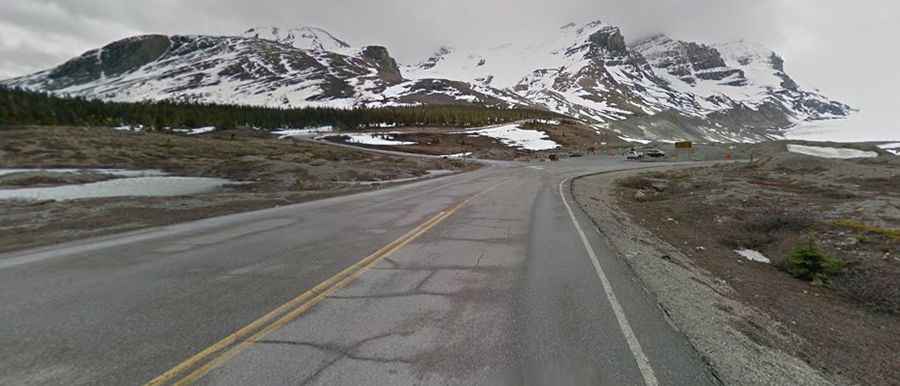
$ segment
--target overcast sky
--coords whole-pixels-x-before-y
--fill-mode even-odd
[[[471,46],[494,46],[503,42],[537,38],[570,21],[583,22],[597,19],[622,27],[627,39],[662,31],[678,39],[712,42],[745,39],[760,42],[780,53],[786,60],[786,71],[802,85],[821,89],[825,94],[863,110],[856,122],[900,140],[900,119],[895,117],[900,104],[900,52],[895,48],[900,26],[895,17],[900,14],[900,2],[879,0],[844,1],[840,0],[483,0],[160,0],[140,2],[117,0],[0,0],[0,79],[49,68],[83,52],[129,35],[148,33],[179,34],[238,34],[251,26],[291,26],[308,25],[322,27],[354,45],[383,44],[402,62],[414,62],[434,51],[439,45]]]

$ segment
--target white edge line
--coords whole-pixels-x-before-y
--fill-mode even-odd
[[[630,325],[622,307],[618,300],[610,283],[599,262],[594,250],[578,222],[572,209],[565,196],[563,187],[569,179],[564,179],[559,186],[559,192],[562,200],[588,254],[590,258],[597,275],[601,282],[619,325],[640,371],[646,386],[658,386],[658,381],[648,359],[644,353],[641,346]]]

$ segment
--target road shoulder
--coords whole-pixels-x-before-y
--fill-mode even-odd
[[[678,329],[685,333],[692,344],[710,365],[719,379],[725,384],[760,385],[782,384],[805,385],[826,385],[834,383],[800,359],[758,343],[735,327],[741,323],[751,323],[779,335],[786,340],[796,339],[782,326],[760,311],[731,299],[728,295],[733,289],[695,265],[676,248],[662,241],[635,223],[613,203],[612,181],[639,171],[619,173],[595,175],[574,179],[572,189],[576,201],[592,220],[597,230],[608,238],[610,245],[630,266]]]

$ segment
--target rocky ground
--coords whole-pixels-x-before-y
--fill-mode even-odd
[[[252,130],[231,130],[195,136],[187,136],[163,133],[133,133],[104,128],[25,127],[0,129],[0,169],[21,168],[112,168],[139,170],[154,169],[178,176],[215,177],[251,183],[227,186],[218,192],[178,197],[142,197],[100,198],[57,201],[32,201],[8,200],[0,201],[0,252],[152,226],[164,225],[242,211],[259,209],[377,188],[393,180],[426,177],[431,169],[459,171],[478,166],[453,160],[410,158],[363,152],[321,144],[277,139],[268,133]],[[116,177],[92,172],[65,173],[32,172],[0,175],[0,190],[88,183]]]
[[[755,146],[755,163],[718,164],[708,167],[589,177],[576,181],[574,188],[580,203],[593,216],[601,231],[607,233],[673,318],[729,384],[821,384],[825,379],[836,384],[896,385],[900,379],[900,162],[895,156],[861,160],[832,160],[785,153],[780,143]],[[823,267],[818,275],[804,274],[797,252],[812,245]],[[737,254],[736,250],[754,250],[770,260],[770,264],[751,261]],[[615,179],[611,189],[602,188]]]

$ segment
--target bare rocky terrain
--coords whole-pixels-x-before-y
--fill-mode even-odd
[[[115,197],[52,201],[0,200],[0,252],[153,226],[164,225],[243,211],[260,209],[378,188],[393,181],[429,177],[429,171],[440,170],[460,171],[477,166],[453,160],[410,158],[358,151],[321,144],[278,139],[266,132],[251,130],[231,130],[195,136],[151,132],[135,133],[102,128],[60,127],[24,127],[0,129],[0,169],[86,169],[109,168],[135,170],[158,170],[174,176],[225,178],[242,184],[227,185],[215,192],[173,197]],[[0,189],[15,189],[91,183],[118,177],[89,171],[65,172],[40,171],[0,175]]]
[[[752,146],[756,161],[638,173],[594,176],[577,180],[573,188],[581,204],[592,215],[600,231],[607,234],[664,307],[728,384],[855,384],[896,385],[900,376],[900,161],[895,157],[849,160],[816,158],[784,152],[784,142]],[[828,256],[836,269],[813,277],[798,271],[797,251],[810,246],[821,256]],[[754,250],[770,260],[769,264],[752,261],[738,254],[738,250]]]

